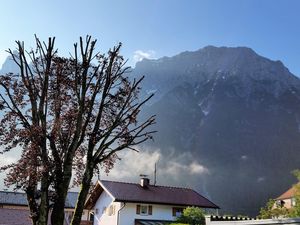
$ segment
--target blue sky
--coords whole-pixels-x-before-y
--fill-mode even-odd
[[[98,39],[98,46],[101,51],[105,51],[120,41],[124,43],[122,53],[129,60],[129,64],[134,65],[134,55],[138,56],[155,57],[170,56],[186,50],[196,50],[207,45],[226,46],[247,46],[252,48],[258,53],[269,58],[282,61],[295,75],[300,75],[300,19],[299,15],[300,1],[296,0],[155,0],[77,0],[69,1],[65,0],[39,1],[30,0],[24,1],[1,1],[0,14],[0,64],[5,58],[5,49],[14,47],[14,40],[24,40],[28,47],[33,46],[33,35],[36,34],[45,41],[48,36],[56,36],[57,46],[60,52],[65,55],[72,50],[72,44],[77,41],[79,36],[91,35]]]

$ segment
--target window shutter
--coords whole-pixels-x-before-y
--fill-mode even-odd
[[[148,215],[152,215],[152,205],[149,205],[148,208]]]
[[[172,215],[175,216],[176,216],[176,208],[173,207],[172,210]]]
[[[137,205],[136,208],[136,214],[140,214],[140,205]]]

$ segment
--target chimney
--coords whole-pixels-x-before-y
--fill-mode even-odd
[[[150,179],[145,177],[142,177],[140,181],[140,183],[141,187],[146,188],[147,188],[150,182]]]

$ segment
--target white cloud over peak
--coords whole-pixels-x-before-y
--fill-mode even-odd
[[[152,178],[154,173],[154,167],[157,162],[157,170],[158,180],[162,183],[168,184],[168,182],[175,183],[183,179],[188,181],[188,177],[200,176],[207,175],[210,173],[208,168],[193,159],[192,155],[188,153],[179,154],[174,152],[169,154],[168,157],[162,155],[159,149],[153,150],[154,149],[148,150],[144,149],[138,153],[133,151],[126,151],[118,156],[122,159],[116,162],[115,166],[106,176],[104,172],[101,172],[101,179],[115,180],[137,182],[140,174],[145,174]]]
[[[258,177],[257,180],[258,183],[265,181],[265,177]]]
[[[247,160],[248,158],[248,156],[246,155],[242,155],[241,158],[243,160]]]
[[[144,51],[140,50],[136,50],[134,53],[133,58],[134,63],[138,62],[145,58],[147,59],[151,59],[155,58],[156,52],[153,50]]]
[[[152,175],[154,168],[155,163],[159,160],[161,154],[157,151],[151,152],[142,151],[144,152],[138,152],[127,150],[129,151],[123,151],[125,152],[119,154],[120,159],[122,160],[117,161],[113,169],[109,172],[108,177],[113,179],[115,180],[119,180],[126,179],[139,176],[141,174],[145,174]],[[101,178],[103,178],[104,173],[103,171]],[[149,171],[151,171],[151,174],[149,174]]]
[[[197,162],[193,162],[189,167],[191,175],[192,174],[204,174],[209,173],[209,170],[205,167]]]

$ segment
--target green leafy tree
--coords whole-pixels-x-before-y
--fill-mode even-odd
[[[297,178],[298,182],[293,186],[294,188],[294,196],[296,204],[295,205],[291,210],[290,213],[290,217],[300,217],[300,170],[295,170],[292,172],[295,177]]]
[[[272,210],[275,203],[275,200],[273,199],[269,199],[269,200],[266,204],[265,206],[260,209],[260,212],[258,217],[262,219],[267,219],[272,218]]]
[[[268,199],[270,200],[267,202],[265,207],[263,207],[260,209],[260,213],[258,217],[262,219],[267,219],[281,217],[279,216],[286,217],[290,217],[290,210],[284,207],[275,207],[276,203],[276,200],[272,199]]]
[[[184,209],[182,214],[177,220],[178,223],[176,224],[181,224],[198,225],[203,225],[205,224],[205,220],[204,211],[201,209],[197,207],[188,207]]]
[[[286,207],[281,207],[275,206],[276,202],[274,199],[270,199],[267,203],[265,207],[262,207],[260,211],[259,218],[266,219],[282,216],[285,217],[300,217],[300,170],[295,170],[291,172],[293,173],[293,175],[297,178],[298,182],[293,186],[294,188],[294,196],[296,204],[290,209],[284,208]]]

